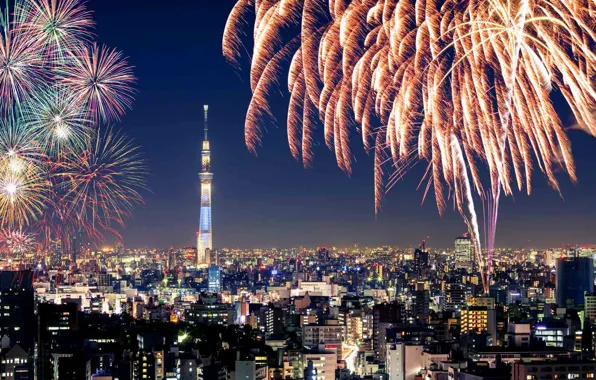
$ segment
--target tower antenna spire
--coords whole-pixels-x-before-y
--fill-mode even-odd
[[[208,105],[204,105],[204,140],[207,141],[208,139],[208,111],[209,107]]]

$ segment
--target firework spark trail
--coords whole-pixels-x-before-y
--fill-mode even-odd
[[[322,139],[335,153],[339,167],[347,173],[351,172],[350,137],[356,129],[361,133],[364,147],[375,152],[375,204],[378,212],[383,193],[387,190],[383,166],[388,159],[399,173],[395,178],[401,178],[406,160],[413,155],[427,162],[425,194],[433,188],[439,212],[443,212],[450,195],[469,228],[483,274],[483,285],[487,291],[494,247],[500,196],[511,195],[515,189],[530,193],[532,173],[535,166],[544,174],[550,186],[560,193],[556,172],[561,166],[573,182],[577,179],[569,140],[550,98],[552,90],[560,92],[567,102],[580,128],[596,136],[596,90],[593,83],[596,64],[596,3],[592,0],[468,0],[464,1],[414,0],[262,0],[240,0],[230,15],[223,37],[223,55],[236,66],[244,55],[244,31],[252,25],[254,44],[250,71],[253,99],[247,115],[246,142],[252,152],[261,143],[263,117],[271,115],[265,90],[280,81],[287,66],[281,67],[280,62],[289,61],[289,90],[291,94],[288,121],[288,139],[292,155],[307,165],[312,161],[312,144],[315,122],[298,128],[305,115],[313,115],[324,125]],[[487,203],[487,257],[483,257],[473,197],[474,193]]]
[[[58,241],[66,248],[73,233],[84,231],[93,242],[98,242],[106,231],[118,235],[118,229],[130,215],[134,206],[143,201],[139,192],[145,185],[146,167],[138,149],[125,135],[110,128],[99,128],[101,123],[117,121],[132,105],[135,79],[131,68],[121,53],[116,50],[98,46],[93,40],[91,13],[82,0],[15,0],[4,9],[0,8],[0,228],[4,229],[0,236],[34,236],[47,246]]]
[[[87,116],[85,110],[76,104],[71,93],[64,88],[56,88],[46,91],[41,91],[36,95],[34,100],[27,103],[23,110],[25,127],[35,135],[35,139],[47,155],[57,154],[74,147],[78,150],[84,148],[86,141],[92,130],[92,121]]]
[[[56,64],[65,59],[68,53],[78,49],[92,41],[93,36],[90,30],[94,25],[90,12],[80,0],[22,0],[15,3],[15,18],[17,29],[26,35],[33,44],[42,51],[41,56],[47,59],[49,64]]]
[[[122,223],[125,218],[129,216],[135,205],[143,201],[138,189],[145,185],[146,168],[140,152],[127,137],[120,133],[108,129],[97,131],[93,137],[88,139],[86,148],[77,155],[70,155],[60,162],[54,175],[57,179],[57,185],[62,194],[63,202],[69,206],[69,213],[72,212],[77,219],[88,220],[90,229],[100,225],[105,229],[114,222]]]
[[[20,230],[13,230],[4,228],[0,230],[0,250],[1,250],[8,254],[20,254],[28,252],[35,247],[35,237],[32,235],[27,233]]]
[[[73,51],[66,61],[65,65],[58,69],[58,83],[67,88],[73,93],[76,104],[89,110],[90,117],[97,121],[109,121],[118,120],[132,105],[134,90],[132,86],[136,79],[122,54],[116,50],[94,44],[92,47]]]

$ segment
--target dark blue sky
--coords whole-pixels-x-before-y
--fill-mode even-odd
[[[277,128],[269,128],[257,157],[250,155],[244,144],[243,123],[250,96],[247,69],[239,75],[222,59],[220,46],[223,27],[234,0],[171,0],[167,2],[152,0],[90,0],[88,6],[95,11],[99,40],[107,45],[121,49],[135,67],[138,93],[134,107],[122,120],[121,127],[141,145],[147,156],[152,174],[145,205],[137,209],[124,232],[125,244],[130,247],[167,247],[193,244],[199,213],[196,186],[198,166],[197,156],[202,130],[202,104],[210,104],[210,136],[212,141],[214,246],[219,247],[273,247],[306,245],[393,244],[411,247],[429,235],[431,246],[451,246],[453,239],[466,229],[459,215],[450,209],[442,218],[437,214],[433,197],[421,207],[422,193],[415,190],[422,173],[420,167],[416,168],[387,196],[382,214],[375,220],[373,209],[372,158],[364,154],[357,135],[353,138],[357,161],[352,177],[348,178],[336,167],[333,154],[322,146],[317,147],[313,169],[305,170],[289,154],[284,122],[287,97],[277,102],[275,108],[280,121]],[[534,178],[534,192],[531,197],[521,194],[502,201],[497,240],[497,246],[543,247],[559,246],[565,243],[596,243],[596,140],[578,131],[572,131],[580,183],[575,186],[562,176],[564,201],[547,186],[538,170]]]

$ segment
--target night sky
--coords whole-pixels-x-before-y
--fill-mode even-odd
[[[123,51],[136,70],[138,92],[134,106],[119,125],[141,145],[148,159],[151,174],[145,205],[138,208],[123,233],[126,247],[158,247],[194,245],[199,213],[197,189],[199,144],[202,137],[202,104],[210,104],[210,137],[212,144],[214,246],[247,248],[331,245],[385,245],[413,246],[429,235],[429,246],[450,247],[455,237],[466,230],[458,214],[450,208],[442,218],[438,214],[432,197],[421,207],[422,192],[415,190],[424,169],[422,163],[409,173],[386,197],[382,214],[375,218],[373,197],[372,158],[363,151],[359,135],[353,135],[353,150],[356,155],[353,175],[349,178],[336,167],[333,154],[320,144],[316,149],[313,168],[306,170],[290,156],[285,129],[287,93],[283,88],[284,98],[276,97],[275,111],[279,121],[276,127],[269,127],[257,158],[250,154],[244,144],[243,123],[250,96],[247,65],[239,74],[223,60],[221,53],[221,34],[234,0],[171,0],[167,2],[152,0],[90,0],[87,5],[95,12],[99,41]],[[535,171],[533,196],[520,194],[502,201],[496,246],[537,247],[560,246],[566,243],[596,243],[596,141],[580,131],[571,131],[580,182],[574,185],[561,175],[564,199],[548,187],[541,173]]]

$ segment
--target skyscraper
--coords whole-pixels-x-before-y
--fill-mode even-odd
[[[2,315],[0,318],[0,332],[1,336],[9,336],[11,344],[18,343],[25,351],[30,352],[34,345],[34,329],[31,327],[34,323],[34,293],[32,285],[33,275],[31,271],[0,271],[0,309],[2,309]]]
[[[208,274],[208,291],[213,293],[221,291],[222,279],[221,268],[218,266],[213,264],[209,267]]]
[[[167,261],[168,272],[173,273],[175,272],[176,262],[176,253],[173,248],[174,247],[171,247],[168,252]]]
[[[584,292],[594,293],[594,266],[592,258],[572,257],[563,257],[556,260],[556,300],[558,305],[562,306],[566,306],[569,300],[576,305],[584,303]]]
[[[78,342],[75,337],[79,327],[77,311],[77,305],[73,303],[59,305],[59,304],[40,303],[38,307],[38,327],[37,331],[38,335],[37,344],[37,375],[39,379],[49,379],[54,378],[53,373],[56,362],[66,361],[78,353]]]
[[[423,272],[429,267],[429,253],[425,251],[423,247],[421,246],[422,247],[416,249],[414,255],[414,263],[415,271],[419,277],[422,276]]]
[[[204,140],[202,144],[202,150],[201,157],[202,167],[200,175],[199,173],[201,194],[200,221],[200,225],[197,234],[197,266],[208,266],[210,262],[210,252],[212,248],[212,229],[211,206],[211,187],[213,176],[211,172],[210,157],[210,146],[208,138],[208,105],[204,105]]]
[[[473,261],[473,252],[471,240],[469,236],[466,233],[464,236],[458,237],[455,241],[455,266],[457,269],[461,268],[472,269]]]

